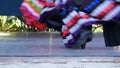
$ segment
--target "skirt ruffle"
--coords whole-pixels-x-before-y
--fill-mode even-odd
[[[76,39],[81,32],[84,28],[83,27],[91,26],[93,24],[103,24],[107,23],[108,25],[109,21],[111,21],[115,22],[115,21],[120,19],[120,7],[119,0],[114,1],[112,0],[86,0],[89,1],[86,5],[84,2],[80,4],[83,5],[81,9],[80,5],[77,5],[69,0],[57,0],[53,2],[55,3],[50,3],[50,5],[47,1],[37,0],[25,0],[20,8],[24,15],[24,16],[26,19],[27,20],[26,23],[27,24],[31,26],[36,27],[41,30],[42,30],[47,26],[47,22],[44,19],[48,17],[51,13],[54,13],[54,10],[58,9],[60,10],[58,14],[61,18],[62,23],[61,34],[62,38],[63,36],[63,42],[65,45],[65,46],[69,48],[72,44],[76,43],[77,41]]]

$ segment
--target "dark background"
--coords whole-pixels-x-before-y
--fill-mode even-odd
[[[19,8],[23,0],[1,0],[0,3],[0,15],[11,15],[9,16],[14,15],[19,16],[17,15],[22,15],[22,14],[19,9]]]

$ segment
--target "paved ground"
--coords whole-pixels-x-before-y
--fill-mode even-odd
[[[78,63],[74,63],[68,64],[70,63],[66,64],[54,64],[48,63],[34,64],[23,64],[25,63],[19,64],[20,63],[16,64],[9,64],[5,65],[5,64],[0,66],[2,68],[120,68],[120,64],[115,63],[117,64],[111,63],[103,63],[105,64],[101,63],[80,63],[82,64]],[[86,64],[87,64],[87,65],[86,66]]]
[[[116,56],[114,57],[120,56],[120,51],[113,49],[115,48],[109,47],[105,47],[104,40],[102,36],[102,33],[96,33],[94,36],[93,40],[89,43],[87,43],[86,48],[85,50],[77,49],[69,49],[65,48],[62,42],[62,41],[61,37],[59,33],[10,33],[10,36],[8,33],[4,33],[7,35],[1,34],[0,41],[0,56],[31,56],[36,57],[36,56],[40,57],[51,56],[71,56],[69,57],[74,56],[72,57],[77,56],[79,57],[84,56],[96,56],[100,57],[98,56],[108,57],[112,57]]]
[[[29,68],[120,68],[120,51],[115,49],[111,47],[105,47],[104,39],[103,38],[102,33],[94,33],[94,37],[92,41],[89,43],[87,43],[86,48],[85,50],[77,49],[69,49],[65,48],[62,42],[62,39],[59,33],[44,33],[40,32],[42,33],[0,33],[0,68],[24,68],[28,67]]]

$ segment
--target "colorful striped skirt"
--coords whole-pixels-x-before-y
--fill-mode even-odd
[[[108,21],[115,21],[120,19],[120,0],[84,0],[81,4],[80,6],[73,3],[69,0],[55,0],[53,4],[53,2],[47,3],[46,0],[24,0],[23,4],[22,4],[21,8],[20,8],[24,15],[27,21],[26,24],[30,25],[34,27],[36,27],[41,30],[42,30],[47,26],[47,22],[42,20],[45,19],[48,15],[49,17],[50,13],[54,13],[54,9],[60,9],[59,14],[61,17],[62,25],[63,23],[61,30],[61,34],[63,38],[63,43],[64,43],[66,47],[70,47],[73,44],[77,42],[76,37],[78,37],[78,34],[82,32],[83,27],[85,27],[89,26],[93,24],[103,24],[107,22]],[[89,1],[86,3],[84,3],[84,1]]]

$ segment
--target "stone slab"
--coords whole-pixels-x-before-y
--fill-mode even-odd
[[[51,33],[45,32],[47,33],[42,32],[34,33],[36,32],[27,33],[29,32],[24,33],[18,32],[16,33],[1,33],[0,40],[0,56],[3,57],[17,57],[15,56],[20,57],[22,56],[27,57],[89,57],[87,56],[92,57],[119,57],[120,55],[120,51],[115,49],[112,47],[105,47],[104,39],[103,37],[101,32],[101,34],[99,33],[94,33],[94,37],[92,41],[88,43],[87,42],[86,49],[82,50],[83,49],[71,49],[65,48],[65,47],[62,41],[62,36],[61,38],[60,33]]]

